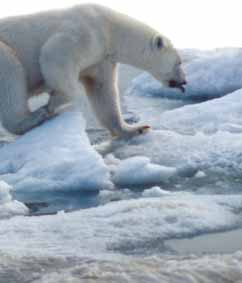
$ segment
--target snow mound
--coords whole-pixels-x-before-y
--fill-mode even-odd
[[[85,124],[80,113],[71,112],[73,113],[65,113],[49,121],[20,137],[14,143],[8,144],[0,148],[0,178],[13,186],[15,190],[29,191],[36,190],[97,190],[111,186],[109,179],[109,174],[108,169],[100,155],[91,146],[85,131]]]
[[[195,134],[196,132],[201,131],[210,134],[215,132],[219,130],[222,131],[227,131],[233,133],[242,133],[242,90],[240,89],[224,97],[201,103],[193,105],[187,105],[182,107],[178,109],[173,110],[164,112],[161,116],[160,121],[161,128],[183,133]]]
[[[0,220],[7,218],[8,218],[19,215],[27,215],[28,213],[28,208],[22,203],[18,201],[12,199],[10,192],[11,189],[13,188],[6,183],[2,181],[0,181]]]
[[[212,52],[205,52],[205,54],[192,50],[187,50],[184,53],[184,68],[187,78],[188,83],[185,94],[183,94],[178,90],[167,88],[162,88],[160,82],[156,81],[151,75],[144,73],[133,80],[132,84],[126,94],[161,96],[159,97],[171,97],[181,99],[208,99],[222,96],[238,89],[242,88],[242,49],[236,48],[232,48],[230,49],[223,49]]]
[[[113,177],[113,182],[117,185],[122,187],[129,186],[142,186],[160,183],[168,180],[172,176],[176,175],[176,168],[172,167],[167,167],[151,163],[149,158],[141,156],[135,156],[137,157],[128,158],[121,161],[117,167]]]
[[[1,252],[7,252],[11,254],[34,256],[43,255],[69,255],[76,256],[113,254],[113,252],[126,253],[131,253],[140,248],[144,253],[149,252],[152,246],[159,249],[158,243],[162,240],[194,235],[201,233],[230,229],[241,224],[241,217],[242,199],[235,195],[197,195],[181,192],[164,196],[161,198],[149,198],[128,200],[110,203],[99,207],[78,211],[66,214],[62,212],[55,215],[36,217],[19,217],[1,221],[1,225],[0,242]]]

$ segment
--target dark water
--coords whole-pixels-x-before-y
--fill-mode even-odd
[[[98,206],[100,202],[98,196],[98,192],[81,192],[75,191],[77,192],[46,192],[26,193],[21,193],[15,192],[13,195],[14,198],[20,201],[25,203],[30,209],[31,215],[35,215],[52,214],[56,213],[59,211],[63,210],[67,212],[80,209],[86,209],[92,207]]]

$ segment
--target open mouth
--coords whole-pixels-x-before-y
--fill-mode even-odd
[[[185,85],[188,83],[185,81],[181,82],[181,83],[174,80],[170,80],[169,83],[169,87],[171,88],[175,88],[180,89],[184,94],[185,90]]]

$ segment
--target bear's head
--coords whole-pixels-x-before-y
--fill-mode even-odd
[[[177,88],[184,92],[185,90],[184,86],[186,82],[185,74],[181,66],[182,62],[180,57],[176,49],[172,45],[170,41],[165,37],[161,35],[157,34],[158,35],[154,35],[149,44],[149,48],[145,48],[145,58],[142,68],[150,73],[159,81],[165,86],[173,88]]]

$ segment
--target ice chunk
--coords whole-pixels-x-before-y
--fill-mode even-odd
[[[176,168],[163,166],[151,163],[149,158],[141,156],[135,156],[137,157],[128,158],[124,160],[118,165],[113,177],[113,182],[120,186],[143,186],[153,184],[157,184],[168,180],[168,179],[176,174]]]
[[[134,79],[132,84],[127,94],[146,95],[151,95],[163,97],[170,97],[184,99],[190,98],[195,99],[208,99],[222,96],[238,89],[242,88],[242,49],[237,48],[222,49],[211,52],[206,52],[205,56],[195,50],[187,50],[185,55],[184,68],[187,78],[188,83],[185,94],[183,94],[178,90],[167,88],[162,88],[160,82],[156,81],[152,76],[146,73],[143,74]],[[190,59],[188,55],[190,51]]]
[[[206,177],[206,174],[202,171],[198,171],[195,175],[194,177],[197,178],[202,178]]]
[[[14,186],[15,190],[29,191],[34,190],[97,190],[111,186],[109,179],[109,173],[108,169],[100,155],[91,146],[85,131],[85,123],[82,118],[80,113],[65,113],[20,137],[13,143],[6,145],[0,149],[0,178],[5,181]]]
[[[70,213],[62,213],[55,215],[36,217],[18,217],[0,221],[0,242],[1,252],[8,252],[9,254],[34,256],[43,255],[72,255],[73,257],[83,255],[101,255],[109,253],[126,252],[132,253],[136,248],[141,249],[142,247],[144,253],[153,246],[157,247],[157,242],[166,239],[176,238],[195,235],[201,233],[230,229],[241,224],[241,219],[242,199],[236,195],[197,195],[182,192],[169,194],[160,198],[149,198],[128,200],[110,203],[105,205],[90,209],[82,210]]]
[[[162,197],[162,196],[171,194],[172,193],[166,190],[164,190],[157,186],[156,186],[154,187],[153,187],[149,189],[144,190],[142,194],[143,197]]]
[[[10,193],[10,191],[13,188],[6,183],[2,181],[0,181],[0,220],[3,219],[8,218],[19,215],[24,215],[28,214],[28,208],[22,203],[18,201],[12,200],[12,197]]]
[[[10,194],[10,190],[12,189],[11,186],[10,186],[6,183],[2,181],[0,181],[0,205],[5,204],[3,203],[9,202],[13,199],[12,198]]]

